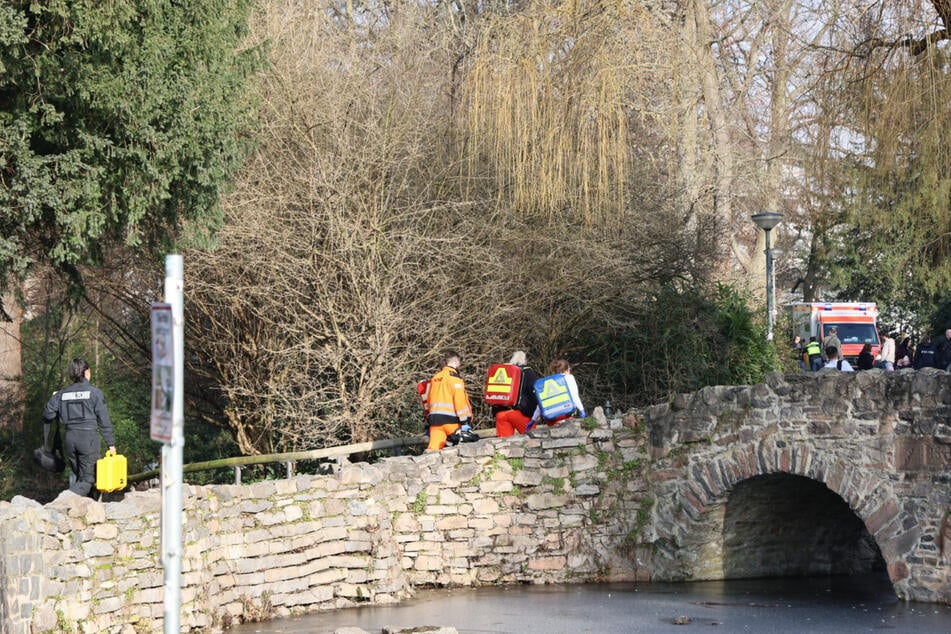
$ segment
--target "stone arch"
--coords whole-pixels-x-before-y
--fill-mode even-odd
[[[861,469],[843,452],[815,449],[815,444],[791,440],[772,434],[757,441],[732,445],[716,453],[693,455],[684,470],[684,477],[674,484],[671,494],[660,497],[656,514],[655,578],[661,580],[724,579],[723,558],[723,530],[727,501],[738,485],[753,478],[778,474],[803,477],[823,485],[840,498],[863,524],[880,552],[896,593],[902,597],[909,571],[904,561],[921,539],[917,519],[906,514],[897,501],[892,481],[885,472]]]
[[[880,550],[862,521],[839,495],[818,481],[802,476],[785,473],[772,473],[743,480],[734,487],[724,505],[721,544],[723,577],[733,579],[777,576],[790,577],[884,573],[886,567]]]

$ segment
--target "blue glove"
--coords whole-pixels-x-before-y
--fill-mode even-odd
[[[468,424],[462,424],[460,431],[464,432],[471,431],[471,426]]]
[[[582,409],[579,414],[580,417],[582,418],[586,418],[587,416],[586,411]]]

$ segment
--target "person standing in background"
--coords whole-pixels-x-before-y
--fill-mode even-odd
[[[895,353],[895,365],[896,369],[908,368],[913,366],[914,351],[911,344],[911,338],[904,334],[899,337]]]
[[[935,367],[939,369],[946,370],[951,366],[951,328],[945,330],[944,336],[940,338],[939,342],[935,345],[937,349]]]
[[[895,342],[892,334],[883,334],[880,352],[877,358],[878,366],[887,371],[893,371],[895,359]]]
[[[841,342],[838,336],[838,330],[836,326],[832,326],[829,331],[823,343],[824,350],[826,350],[830,347],[834,347],[836,350],[836,358],[841,359]],[[829,358],[826,354],[825,358],[828,360]]]
[[[828,360],[823,369],[833,369],[845,372],[852,372],[855,370],[848,361],[839,358],[838,353],[834,346],[827,346],[825,351]]]
[[[807,370],[804,354],[804,345],[801,336],[797,334],[794,337],[792,344],[793,353],[798,361],[799,366],[801,370]]]
[[[812,336],[807,344],[805,348],[805,354],[809,361],[809,370],[814,372],[822,369],[823,363],[823,357],[821,347],[815,336]]]
[[[935,345],[931,343],[930,337],[924,336],[917,345],[915,352],[913,365],[916,370],[927,367],[938,367],[936,358],[937,352]]]

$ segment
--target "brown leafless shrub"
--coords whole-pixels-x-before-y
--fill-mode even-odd
[[[610,223],[576,222],[576,217],[525,213],[501,196],[492,164],[475,162],[465,153],[465,115],[454,116],[459,47],[451,22],[432,7],[397,2],[376,23],[366,17],[352,22],[313,6],[275,0],[262,11],[254,28],[270,44],[272,66],[262,78],[260,144],[232,195],[225,201],[226,217],[217,248],[186,253],[188,339],[193,379],[202,386],[245,452],[320,446],[421,431],[413,386],[434,372],[440,350],[452,346],[463,353],[474,402],[487,364],[508,357],[515,347],[527,349],[539,368],[556,356],[584,357],[584,351],[572,347],[577,333],[611,320],[602,307],[633,301],[680,233],[666,210],[629,210],[619,223],[616,209]],[[686,258],[680,257],[673,275],[680,275]]]

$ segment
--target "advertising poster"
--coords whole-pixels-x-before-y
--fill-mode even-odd
[[[172,409],[174,382],[174,360],[172,308],[170,304],[153,304],[151,311],[152,375],[150,437],[154,440],[167,443],[171,443],[173,414]]]

